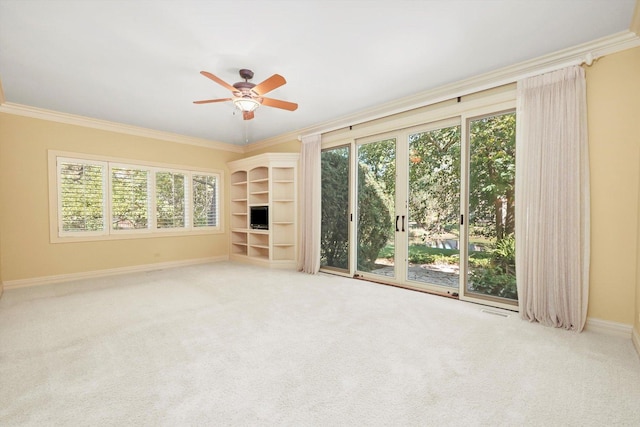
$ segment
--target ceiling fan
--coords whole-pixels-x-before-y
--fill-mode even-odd
[[[264,97],[265,94],[285,84],[286,80],[281,75],[275,74],[257,85],[248,81],[254,77],[253,71],[246,69],[240,69],[239,74],[245,81],[230,85],[218,77],[206,71],[200,71],[201,74],[231,91],[234,98],[225,98],[195,101],[194,104],[203,104],[229,101],[233,101],[235,105],[243,114],[243,119],[248,120],[253,119],[255,109],[262,105],[293,111],[299,106],[295,103]]]

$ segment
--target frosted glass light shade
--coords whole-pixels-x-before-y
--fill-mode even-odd
[[[255,100],[251,98],[237,98],[233,101],[237,108],[244,112],[250,112],[255,110],[261,104]]]

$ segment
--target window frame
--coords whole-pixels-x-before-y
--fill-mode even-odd
[[[53,150],[48,150],[49,205],[50,243],[93,241],[196,235],[224,233],[224,207],[222,202],[224,189],[224,174],[222,170],[143,161]],[[96,165],[103,167],[103,204],[104,218],[103,231],[63,231],[62,222],[60,172],[59,164],[63,162]],[[114,167],[148,170],[148,223],[146,228],[123,230],[114,230],[112,219],[113,212],[112,201],[112,171]],[[179,173],[185,175],[185,198],[186,220],[185,227],[157,228],[157,211],[156,172]],[[192,180],[194,175],[214,176],[216,187],[216,226],[194,226],[193,205],[194,201]]]

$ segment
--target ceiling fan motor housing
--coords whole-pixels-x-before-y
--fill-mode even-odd
[[[250,80],[252,79],[254,75],[253,71],[252,71],[248,69],[240,69],[239,72],[240,76],[244,79],[246,80]]]

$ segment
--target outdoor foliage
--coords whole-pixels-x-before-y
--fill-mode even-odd
[[[471,146],[470,151],[470,187],[469,200],[471,219],[474,233],[499,241],[505,236],[514,233],[515,221],[515,113],[487,117],[471,122],[470,131]]]
[[[391,216],[395,211],[395,187],[396,181],[395,140],[383,140],[358,147],[358,211],[358,251],[358,269],[365,271],[371,271],[374,267],[376,259],[380,258],[380,252],[394,235],[394,226]]]
[[[104,210],[102,180],[103,167],[98,165],[90,165],[78,163],[65,163],[61,165],[60,171],[61,187],[60,191],[61,195],[62,227],[63,231],[101,231],[104,227]]]
[[[61,222],[63,232],[103,231],[110,218],[113,230],[134,229],[146,229],[152,221],[151,215],[155,215],[156,228],[186,228],[191,215],[193,227],[213,226],[217,225],[217,184],[215,175],[192,174],[191,194],[189,195],[188,172],[155,171],[133,167],[112,167],[110,180],[106,179],[107,163],[90,164],[79,161],[62,161],[59,169]],[[105,212],[106,199],[109,198],[110,212]],[[155,186],[151,184],[151,177],[155,177]],[[155,201],[155,212],[150,208]]]
[[[514,230],[515,222],[515,112],[472,120],[469,125],[469,184],[468,188],[469,218],[469,244],[470,289],[484,294],[516,299]],[[409,135],[408,158],[399,160],[409,165],[409,195],[408,200],[409,220],[416,237],[422,237],[422,245],[413,240],[409,246],[409,264],[460,264],[459,251],[455,249],[443,249],[459,241],[460,192],[462,163],[461,126],[452,126]],[[387,258],[392,261],[394,256],[393,225],[392,216],[395,211],[396,161],[395,140],[391,139],[358,146],[358,263],[358,268],[366,271],[372,269],[377,259]],[[347,268],[348,234],[348,148],[323,152],[323,263]]]
[[[409,219],[419,228],[426,232],[424,240],[431,240],[457,226],[459,213],[460,197],[460,126],[456,126],[409,135]]]
[[[217,196],[216,191],[217,185],[215,177],[210,175],[193,175],[192,187],[193,207],[193,227],[217,226]]]
[[[517,299],[517,291],[515,271],[515,238],[511,234],[498,241],[490,251],[489,264],[472,269],[470,274],[471,290],[489,295],[512,299]]]
[[[322,154],[322,218],[321,231],[322,265],[340,268],[348,268],[349,191],[349,172],[348,148],[325,151]],[[358,266],[362,269],[370,269],[374,264],[380,251],[386,244],[392,233],[392,225],[388,208],[378,191],[366,177],[368,171],[363,167],[359,167],[359,186],[358,190],[361,202],[358,208],[359,237],[358,254]]]
[[[185,175],[181,173],[165,172],[156,172],[156,194],[157,228],[167,228],[184,227],[186,220],[185,191]]]
[[[347,269],[348,265],[349,195],[349,152],[347,147],[322,152],[321,159],[321,244],[321,265]]]
[[[113,168],[111,184],[112,186],[112,223],[113,229],[136,229],[147,228],[149,209],[148,186],[148,171],[144,170],[129,168]]]

